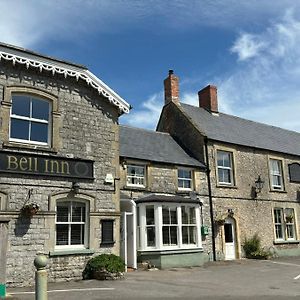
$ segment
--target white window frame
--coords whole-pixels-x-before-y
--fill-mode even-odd
[[[56,201],[56,210],[57,212],[57,207],[60,203],[64,202],[66,203],[70,203],[70,206],[68,206],[68,218],[70,218],[70,214],[73,203],[77,202],[78,203],[83,203],[85,206],[85,222],[73,222],[69,220],[67,221],[69,222],[58,222],[57,219],[57,215],[56,213],[55,220],[55,250],[60,250],[81,249],[86,249],[88,248],[89,234],[89,218],[88,220],[89,212],[89,207],[88,202],[83,200],[77,199],[61,199]],[[72,224],[76,225],[77,224],[82,225],[83,223],[84,227],[84,240],[83,244],[73,245],[70,243],[71,237],[71,231],[70,229]],[[56,225],[68,225],[68,245],[58,245],[56,244],[57,238],[57,234]]]
[[[146,186],[146,167],[145,165],[129,164],[128,164],[126,169],[126,186],[131,187],[138,187],[145,188]],[[128,174],[129,167],[130,168],[142,169],[143,171],[143,176],[139,176],[135,174],[134,175]],[[128,178],[136,179],[138,181],[142,180],[143,183],[142,184],[136,183],[130,183],[128,182]]]
[[[140,219],[136,222],[140,225],[137,228],[138,231],[137,234],[139,237],[138,247],[140,251],[167,250],[184,249],[202,248],[201,230],[200,213],[200,209],[199,205],[190,203],[184,204],[180,203],[158,202],[153,203],[149,202],[150,203],[141,203],[137,204],[137,208],[139,212],[138,217]],[[163,245],[163,219],[162,210],[163,206],[171,207],[176,209],[177,215],[177,245]],[[195,243],[189,244],[183,244],[182,233],[182,228],[188,225],[186,224],[182,224],[182,218],[181,209],[183,206],[187,208],[193,207],[195,210],[195,224],[188,224],[196,227],[196,232]],[[146,206],[150,205],[154,205],[155,225],[155,246],[147,247],[146,213]],[[166,226],[169,224],[165,224]]]
[[[217,149],[216,152],[216,156],[217,174],[217,181],[219,185],[229,186],[233,186],[235,183],[234,176],[234,172],[233,167],[234,169],[233,156],[233,152],[221,149]],[[222,166],[218,164],[218,154],[221,153],[221,152],[229,155],[230,165],[229,167],[225,166]],[[229,171],[230,180],[229,182],[223,181],[220,180],[219,175],[219,170],[222,170]]]
[[[274,221],[274,228],[275,240],[278,241],[293,241],[297,239],[296,228],[296,223],[295,212],[294,208],[286,208],[276,207],[273,209]],[[292,213],[292,217],[293,221],[289,222],[287,218],[288,215],[287,212],[289,209]],[[280,225],[282,238],[278,237],[276,227],[278,227]],[[276,222],[276,212],[274,211],[280,212],[280,222]],[[288,227],[291,227],[293,232],[293,237],[289,237],[289,232]]]
[[[270,186],[272,191],[282,191],[284,190],[284,186],[283,169],[283,164],[282,160],[274,158],[269,158],[269,162]],[[273,179],[274,177],[279,178],[280,184],[278,185],[273,183]],[[271,162],[276,162],[279,170],[274,170],[273,167],[273,163]]]
[[[193,171],[192,169],[182,168],[178,168],[177,171],[177,176],[178,180],[177,185],[178,183],[178,190],[181,191],[189,191],[193,190]],[[179,171],[188,172],[190,172],[190,176],[189,178],[185,177],[179,177]],[[185,183],[184,185],[185,182],[189,182],[190,183],[190,187],[184,187]],[[180,180],[182,180],[183,184],[183,187],[180,186],[179,183]]]
[[[12,93],[12,100],[14,96],[24,96],[30,98],[30,115],[29,117],[19,115],[15,114],[12,113],[13,109],[13,101],[10,102],[12,103],[10,113],[9,139],[10,141],[14,142],[32,144],[46,146],[50,145],[51,143],[52,121],[51,123],[52,106],[51,101],[45,99],[38,96],[34,96],[30,94],[18,93]],[[20,120],[27,121],[29,124],[29,139],[24,139],[12,138],[11,136],[12,120],[16,119],[14,120]],[[33,122],[41,124],[47,124],[48,130],[47,142],[43,142],[35,141],[30,139],[31,131],[31,125]],[[33,99],[39,101],[47,102],[49,107],[49,109],[48,120],[34,118],[31,116],[32,114],[32,101]]]

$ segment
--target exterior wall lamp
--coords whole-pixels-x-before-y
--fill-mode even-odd
[[[254,193],[255,191],[254,195],[256,199],[259,192],[260,193],[264,185],[264,181],[261,179],[260,174],[255,182],[255,189]]]

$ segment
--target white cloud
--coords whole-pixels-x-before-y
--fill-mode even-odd
[[[232,53],[237,53],[239,60],[246,60],[250,58],[254,57],[260,54],[261,53],[259,52],[269,46],[263,41],[261,41],[256,35],[246,33],[241,35],[241,36],[235,43],[231,49]]]
[[[137,127],[144,128],[155,129],[162,109],[164,103],[163,100],[163,94],[162,92],[154,94],[150,97],[144,102],[143,101],[142,108],[140,109],[133,109],[130,113],[129,115],[123,116],[120,120],[122,124],[126,124]]]
[[[223,105],[223,111],[262,122],[266,122],[278,126],[300,131],[299,117],[294,113],[299,110],[300,91],[299,86],[300,64],[300,49],[298,46],[300,42],[300,21],[295,18],[292,11],[288,11],[282,19],[276,23],[274,23],[263,31],[255,34],[247,33],[242,33],[235,42],[233,47],[234,51],[237,55],[238,62],[236,70],[225,76],[218,82],[219,92],[219,103]],[[252,44],[254,40],[256,45],[261,45],[257,49],[248,47],[246,42],[243,45],[243,40],[249,40],[249,35]]]
[[[122,0],[53,0],[49,1],[33,0],[1,0],[0,36],[1,41],[31,48],[42,42],[60,38],[65,40],[77,39],[88,33],[114,32],[124,30],[128,27],[136,24],[149,30],[168,30],[172,29],[181,30],[198,27],[203,28],[202,26],[235,28],[244,24],[266,20],[271,16],[275,16],[288,6],[299,8],[300,4],[292,0],[268,1],[254,0],[250,1],[220,0],[211,1],[203,0],[176,0],[172,1],[150,0],[139,1],[131,0],[126,1]],[[148,29],[150,22],[152,29]]]

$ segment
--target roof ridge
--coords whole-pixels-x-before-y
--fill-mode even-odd
[[[139,130],[141,131],[145,131],[153,133],[161,134],[166,135],[172,137],[169,133],[165,132],[156,131],[151,129],[136,127],[125,124],[121,124],[118,126],[126,128]]]
[[[220,112],[219,111],[219,115],[222,115],[238,119],[249,122],[265,126],[274,128],[293,133],[300,135],[300,132],[293,130],[283,128],[278,126],[265,123],[252,120],[248,119],[238,116],[231,114]],[[208,111],[203,108],[189,104],[185,103],[181,103],[183,104],[187,106],[188,106],[201,110],[205,111],[209,113]]]

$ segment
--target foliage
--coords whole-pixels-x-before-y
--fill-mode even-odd
[[[243,243],[243,247],[245,254],[246,258],[255,259],[267,259],[272,256],[271,252],[269,251],[264,250],[261,246],[261,240],[257,233],[256,233],[249,239],[245,238],[244,245]]]
[[[83,279],[90,279],[94,278],[94,273],[97,271],[105,271],[111,273],[120,273],[125,271],[125,264],[123,260],[120,257],[113,254],[101,254],[89,260],[82,274],[83,275]]]

